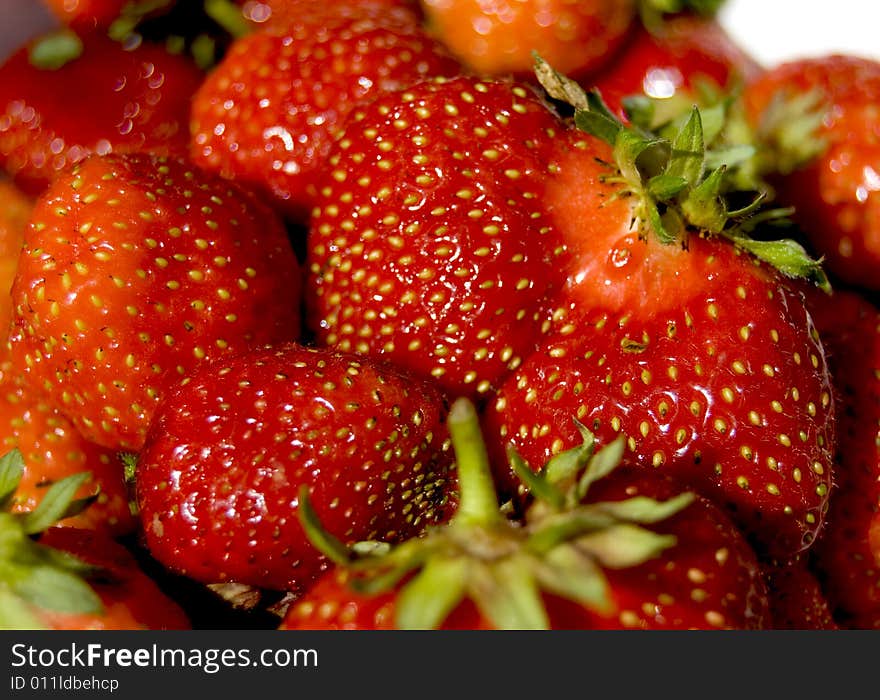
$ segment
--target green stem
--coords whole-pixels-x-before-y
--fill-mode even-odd
[[[456,457],[460,496],[460,504],[451,522],[465,525],[490,525],[501,520],[498,501],[492,476],[491,468],[475,407],[468,399],[460,398],[453,403],[448,416],[448,425]]]
[[[252,29],[251,25],[247,22],[243,15],[240,7],[229,0],[205,0],[204,6],[206,14],[226,31],[235,38],[239,38],[251,33]]]

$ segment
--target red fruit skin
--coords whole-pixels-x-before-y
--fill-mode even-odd
[[[510,442],[531,465],[542,465],[553,455],[582,442],[574,418],[595,432],[600,443],[608,443],[620,434],[627,436],[629,459],[644,468],[673,475],[693,489],[726,506],[761,551],[784,557],[809,547],[822,527],[832,476],[834,404],[822,346],[812,334],[812,323],[800,294],[779,277],[724,242],[691,237],[687,253],[679,250],[680,276],[696,275],[690,284],[674,278],[668,288],[687,293],[664,292],[661,277],[654,280],[657,296],[609,313],[600,306],[590,310],[582,293],[572,305],[572,314],[560,323],[558,335],[529,357],[503,383],[483,414],[487,439],[499,458]],[[511,472],[496,475],[500,490],[509,493],[517,486]],[[647,275],[650,268],[640,264],[634,273]]]
[[[434,378],[451,394],[475,397],[489,395],[503,376],[537,345],[563,283],[568,253],[565,243],[550,217],[547,191],[564,153],[574,147],[571,134],[528,86],[462,76],[453,80],[423,82],[401,92],[380,97],[354,112],[332,151],[310,224],[307,255],[306,322],[321,344],[387,359],[423,377]]]
[[[337,128],[356,105],[384,92],[396,90],[429,76],[458,74],[460,65],[422,31],[417,14],[403,8],[389,8],[382,4],[309,3],[284,21],[274,15],[266,27],[234,42],[223,59],[193,97],[190,157],[203,167],[262,190],[290,218],[304,223],[312,206],[314,179],[323,171]]]
[[[795,561],[765,565],[764,573],[768,588],[773,625],[773,629],[782,630],[835,630],[840,628],[833,616],[827,599],[820,583],[802,558]]]
[[[80,472],[89,471],[93,475],[78,491],[76,499],[99,495],[82,513],[57,523],[62,526],[101,530],[115,537],[134,532],[136,521],[130,511],[128,489],[124,479],[123,465],[117,454],[83,439],[69,420],[52,408],[24,384],[14,366],[9,361],[0,363],[0,455],[18,447],[24,457],[24,471],[12,505],[12,512],[30,512],[40,502],[48,487],[54,482]]]
[[[11,182],[0,180],[0,341],[4,347],[12,314],[11,289],[23,240],[25,228],[33,207],[33,201],[22,192]]]
[[[789,174],[776,176],[773,180],[779,202],[796,207],[792,218],[803,230],[817,254],[823,256],[826,269],[844,283],[870,290],[880,290],[880,201],[877,171],[880,158],[880,62],[855,56],[833,55],[784,63],[770,70],[749,86],[745,94],[745,103],[752,122],[758,124],[773,99],[781,95],[794,95],[816,90],[826,101],[826,116],[815,138],[825,139],[827,149],[807,165]]]
[[[502,76],[513,74],[520,78],[532,77],[534,64],[533,51],[565,75],[577,75],[594,70],[605,64],[621,44],[627,32],[636,22],[636,3],[630,0],[545,0],[541,2],[465,0],[421,0],[427,24],[433,33],[466,65],[476,73],[487,76]]]
[[[13,290],[14,318],[10,341],[12,358],[30,386],[44,393],[49,403],[67,416],[86,438],[111,449],[139,450],[154,408],[167,387],[204,362],[262,344],[299,338],[301,271],[282,222],[267,205],[236,184],[199,171],[184,162],[141,155],[92,157],[58,180],[38,201],[28,228]]]
[[[308,485],[313,506],[327,530],[349,543],[368,539],[394,540],[414,535],[445,516],[451,458],[445,430],[445,402],[436,387],[368,359],[290,344],[246,353],[191,375],[166,397],[158,411],[138,462],[136,490],[146,543],[153,556],[172,570],[206,583],[233,581],[270,589],[301,590],[327,566],[324,557],[308,542],[297,517],[300,485]]]
[[[52,630],[179,630],[190,629],[190,623],[183,609],[163,592],[139,567],[136,560],[127,549],[115,541],[95,531],[56,527],[48,529],[41,537],[39,543],[70,553],[87,563],[100,568],[89,582],[101,599],[104,609],[101,614],[72,614],[41,610],[37,611],[42,622]]]
[[[808,305],[827,350],[838,410],[837,429],[839,434],[834,487],[831,493],[827,522],[814,551],[813,563],[836,615],[844,626],[873,629],[880,628],[880,312],[874,304],[858,292],[838,288],[831,296],[813,292],[808,298]]]
[[[630,96],[646,95],[650,97],[666,99],[678,96],[691,99],[690,93],[700,80],[708,80],[719,88],[728,88],[737,84],[754,80],[764,71],[761,65],[733,40],[721,25],[714,19],[685,14],[665,19],[662,26],[651,32],[639,23],[630,32],[621,49],[602,69],[580,80],[585,87],[599,89],[605,101],[613,111],[624,117],[623,98]]]
[[[707,499],[697,498],[693,504],[651,529],[676,536],[677,542],[656,559],[628,569],[606,570],[614,611],[602,615],[574,602],[549,594],[543,594],[552,629],[760,629],[770,626],[767,588],[755,553],[724,512]],[[355,592],[347,585],[345,572],[333,568],[289,608],[279,629],[394,629],[395,591],[372,597]],[[641,495],[664,500],[681,493],[680,485],[655,473],[623,468],[591,486],[589,501],[614,501]],[[442,629],[492,629],[491,622],[482,616],[472,601],[465,599],[442,624]]]
[[[105,36],[94,34],[85,37],[83,55],[56,70],[42,70],[30,65],[27,45],[20,48],[0,68],[0,165],[30,195],[40,194],[56,176],[91,153],[126,153],[142,151],[165,156],[182,156],[188,151],[190,98],[203,79],[203,74],[189,58],[169,53],[163,46],[144,43],[130,51]]]

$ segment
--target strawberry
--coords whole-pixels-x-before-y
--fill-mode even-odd
[[[422,32],[417,14],[405,8],[389,8],[384,3],[301,3],[285,22],[274,16],[264,27],[234,42],[222,61],[193,96],[191,155],[195,162],[224,176],[253,185],[274,198],[275,203],[293,220],[304,221],[311,207],[310,183],[324,167],[337,125],[359,102],[430,76],[459,72],[459,65]]]
[[[460,505],[447,526],[433,529],[424,537],[382,550],[362,555],[352,553],[313,523],[313,513],[301,501],[300,513],[315,538],[341,567],[330,571],[289,608],[281,629],[388,629],[392,628],[501,629],[675,629],[760,628],[769,623],[766,590],[755,554],[722,510],[661,475],[617,465],[623,454],[623,440],[595,452],[591,434],[585,430],[583,443],[527,480],[534,499],[519,523],[500,513],[474,406],[463,398],[452,405],[449,421],[461,489]],[[521,464],[520,474],[530,470]]]
[[[794,169],[781,163],[774,181],[779,201],[795,206],[794,219],[802,229],[816,253],[824,257],[827,269],[843,283],[873,290],[880,289],[877,272],[880,267],[880,199],[875,168],[880,156],[880,119],[876,106],[880,98],[880,62],[855,56],[829,55],[793,61],[774,67],[749,86],[744,95],[747,111],[754,126],[759,132],[768,130],[767,122],[780,124],[774,137],[779,140],[794,140],[812,148],[819,142],[825,149],[805,165]],[[818,128],[804,137],[799,122],[776,113],[782,97],[793,99],[809,97],[822,103],[824,118]]]
[[[11,289],[23,240],[26,223],[30,216],[33,205],[32,200],[23,193],[11,182],[0,180],[0,337],[5,341],[12,315]]]
[[[148,16],[167,11],[173,4],[175,0],[43,0],[54,16],[80,34],[86,34],[95,30],[108,30],[118,21],[126,24],[135,23]]]
[[[756,79],[763,69],[746,51],[729,36],[723,26],[715,18],[689,14],[684,14],[665,19],[659,26],[651,28],[639,25],[628,39],[613,61],[596,73],[583,80],[584,84],[595,87],[600,91],[605,102],[615,112],[624,116],[624,99],[642,95],[657,99],[692,103],[694,94],[706,83],[717,88],[729,90],[745,82]]]
[[[463,77],[425,82],[380,97],[354,111],[330,154],[330,166],[318,183],[318,195],[308,234],[307,323],[321,344],[386,358],[421,376],[436,378],[450,393],[475,397],[490,393],[496,382],[534,348],[562,282],[567,249],[549,214],[546,193],[563,152],[571,146],[567,128],[531,88],[502,81]]]
[[[540,464],[578,439],[573,417],[591,427],[604,444],[625,432],[635,461],[647,468],[662,468],[701,493],[727,505],[757,545],[783,557],[810,546],[822,525],[831,479],[833,443],[833,400],[822,346],[815,338],[801,296],[785,275],[822,274],[793,241],[760,241],[745,236],[746,219],[727,209],[723,164],[712,170],[700,113],[694,110],[666,144],[622,125],[594,95],[582,95],[570,81],[548,82],[554,95],[573,90],[577,123],[614,143],[613,150],[594,143],[595,160],[573,151],[550,186],[549,199],[556,201],[555,216],[572,253],[572,265],[555,318],[558,331],[501,383],[487,410],[486,425],[501,451],[510,440],[531,464]]]
[[[128,489],[124,479],[123,464],[114,452],[90,443],[82,438],[69,420],[49,406],[18,377],[9,361],[0,363],[0,432],[3,436],[1,450],[19,449],[24,457],[24,470],[12,504],[12,512],[29,512],[36,507],[48,487],[57,481],[74,474],[86,471],[92,476],[80,487],[79,498],[97,492],[96,500],[88,509],[68,520],[61,521],[59,525],[102,530],[114,536],[127,534],[135,530],[135,521],[130,511]]]
[[[833,617],[829,604],[819,581],[810,569],[804,559],[796,559],[792,561],[765,565],[764,574],[767,585],[774,629],[799,630],[829,630],[840,629]]]
[[[635,23],[637,3],[633,0],[502,0],[487,3],[483,0],[420,0],[428,25],[433,33],[468,67],[481,74],[499,76],[511,73],[523,77],[531,74],[533,61],[532,52],[536,51],[559,70],[568,74],[578,74],[596,70],[620,47],[627,32]]]
[[[63,65],[48,67],[56,53],[55,44],[36,41],[20,48],[0,66],[0,165],[29,194],[40,194],[57,174],[93,152],[101,154],[145,151],[160,155],[185,155],[188,147],[190,97],[203,79],[203,73],[186,57],[169,53],[163,46],[144,43],[130,50],[104,36],[93,34],[69,47],[75,58],[65,55]]]
[[[73,474],[54,483],[34,509],[26,513],[10,513],[10,506],[19,500],[16,491],[25,469],[20,451],[13,450],[0,458],[0,624],[3,629],[185,629],[189,627],[187,616],[138,566],[133,554],[105,533],[71,527],[54,527],[53,523],[88,509],[90,499],[75,501],[73,496],[89,478],[88,473]]]
[[[275,590],[301,590],[327,565],[323,556],[306,540],[296,516],[300,485],[311,487],[316,507],[333,533],[347,540],[406,537],[417,533],[444,516],[449,491],[444,399],[436,387],[369,359],[291,344],[250,351],[201,369],[182,381],[161,403],[136,467],[136,491],[147,547],[156,559],[175,572],[206,583],[230,581]]]
[[[38,201],[25,235],[25,243],[13,289],[15,316],[10,341],[13,361],[23,371],[29,384],[45,394],[49,403],[67,416],[86,438],[111,449],[139,450],[154,409],[168,386],[205,361],[268,342],[293,339],[299,336],[300,272],[283,225],[271,209],[241,187],[195,169],[183,162],[141,155],[91,157],[60,178]]]
[[[880,328],[880,313],[874,304],[858,292],[839,289],[831,296],[813,293],[808,296],[808,306],[828,352],[832,379],[838,407],[837,428],[838,434],[834,488],[831,493],[827,523],[815,549],[813,561],[835,614],[845,626],[873,629],[880,628],[880,488]]]

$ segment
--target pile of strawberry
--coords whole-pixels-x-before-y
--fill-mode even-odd
[[[461,628],[835,629],[880,627],[880,197],[880,64],[840,55],[762,67],[728,37],[715,17],[720,1],[592,0],[481,3],[475,0],[208,0],[204,1],[45,0],[62,28],[30,41],[0,66],[0,321],[6,341],[0,359],[0,628],[172,628],[242,625],[288,629]]]

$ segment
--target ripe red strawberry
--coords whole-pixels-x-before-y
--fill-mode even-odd
[[[183,162],[141,155],[92,157],[61,178],[38,201],[25,236],[25,244],[14,285],[15,316],[10,341],[13,361],[24,373],[30,385],[44,392],[49,403],[66,415],[86,438],[112,449],[138,450],[155,407],[168,386],[207,360],[264,343],[299,337],[300,272],[284,227],[273,211],[243,188],[192,168]]]
[[[764,566],[764,573],[767,584],[774,629],[799,630],[831,630],[840,628],[832,616],[828,601],[817,578],[809,568],[803,558],[788,562],[772,564]]]
[[[175,0],[43,0],[52,13],[63,23],[79,33],[84,34],[97,30],[107,30],[118,20],[135,23],[144,17],[167,11],[173,4]]]
[[[301,590],[327,565],[324,558],[307,540],[296,517],[300,485],[310,486],[316,508],[332,533],[346,540],[395,539],[414,535],[444,516],[449,489],[444,399],[436,387],[364,358],[290,344],[247,352],[194,373],[166,396],[157,413],[136,468],[137,497],[147,546],[154,557],[172,570],[205,583],[231,581],[269,589]]]
[[[835,613],[845,626],[873,629],[880,628],[880,373],[880,313],[874,304],[859,293],[839,289],[831,296],[812,293],[808,298],[809,307],[828,353],[832,379],[838,407],[837,424],[838,434],[834,485],[832,489],[826,526],[815,548],[814,563]]]
[[[775,67],[749,86],[745,94],[746,105],[753,123],[759,132],[767,128],[766,121],[782,122],[778,137],[804,141],[804,135],[794,130],[791,120],[779,119],[774,110],[781,97],[797,98],[812,94],[824,103],[824,119],[818,129],[806,137],[813,143],[824,141],[825,150],[806,165],[791,172],[783,170],[774,181],[779,201],[795,207],[794,219],[803,230],[817,254],[824,257],[828,270],[845,283],[873,290],[880,289],[880,202],[877,164],[880,159],[880,118],[877,107],[880,96],[880,62],[853,56],[833,55],[789,62]]]
[[[11,182],[0,180],[0,339],[5,342],[12,315],[11,289],[23,240],[26,223],[30,216],[33,205],[32,200],[23,193]]]
[[[24,459],[24,471],[12,504],[12,512],[29,512],[36,507],[48,487],[57,481],[80,472],[89,472],[91,476],[85,481],[76,495],[82,499],[97,492],[96,501],[85,511],[58,524],[66,526],[102,530],[114,536],[127,534],[135,530],[135,520],[130,512],[128,488],[125,482],[123,465],[116,453],[84,440],[69,420],[55,410],[25,385],[9,361],[0,363],[0,433],[3,437],[0,452],[4,453],[14,448],[20,450]]]
[[[435,377],[451,394],[476,396],[490,392],[496,382],[535,346],[563,280],[567,249],[552,219],[546,194],[564,150],[571,147],[567,128],[529,86],[462,77],[450,80],[426,81],[403,91],[382,96],[353,113],[332,152],[328,171],[323,175],[308,237],[307,321],[320,342],[348,351],[382,356],[424,377]]]
[[[620,442],[594,454],[588,434],[583,445],[528,481],[535,499],[519,524],[500,515],[474,408],[464,400],[454,403],[449,419],[461,486],[461,505],[447,526],[430,531],[425,537],[393,547],[387,555],[352,556],[326,535],[318,535],[343,567],[330,571],[288,609],[282,629],[379,629],[404,628],[525,629],[549,627],[555,629],[675,629],[760,628],[769,623],[766,591],[755,554],[721,509],[707,500],[682,491],[680,485],[658,474],[621,467],[609,475],[622,454]]]
[[[71,475],[54,483],[32,511],[25,513],[10,512],[18,500],[16,492],[25,469],[20,452],[14,450],[0,458],[0,535],[3,545],[0,573],[0,626],[4,629],[185,629],[189,627],[187,616],[138,566],[132,554],[104,532],[67,527],[54,527],[53,523],[90,507],[86,501],[72,500],[88,477],[86,473]]]
[[[572,152],[548,188],[556,220],[573,255],[556,323],[560,333],[505,380],[488,412],[487,423],[501,450],[511,440],[529,462],[537,466],[578,439],[573,417],[592,426],[603,443],[625,432],[635,461],[649,468],[662,467],[704,494],[730,506],[738,522],[763,547],[782,557],[809,546],[821,527],[831,479],[833,404],[823,350],[815,338],[800,295],[782,275],[813,274],[815,265],[793,241],[757,241],[746,237],[739,215],[728,211],[723,165],[713,168],[699,112],[693,112],[666,144],[623,126],[594,96],[579,94],[576,85],[547,82],[553,93],[574,90],[576,123],[616,144],[604,151],[592,143],[593,160]],[[759,256],[776,266],[758,264]]]
[[[578,74],[594,70],[606,62],[622,42],[628,30],[635,24],[637,3],[632,0],[548,0],[540,1],[504,0],[488,3],[483,0],[421,0],[428,25],[436,36],[466,65],[478,73],[498,76],[512,73],[521,76],[531,75],[533,60],[531,52],[535,51],[559,70],[568,74]]]
[[[597,73],[590,75],[584,82],[599,89],[604,100],[612,110],[622,115],[624,98],[642,95],[657,99],[686,101],[689,106],[693,102],[695,89],[699,88],[702,81],[708,81],[717,88],[729,88],[757,78],[763,69],[746,51],[729,36],[721,24],[714,18],[685,14],[666,19],[659,26],[649,29],[641,25],[629,36],[623,47],[608,64]]]
[[[126,50],[118,43],[95,33],[83,40],[81,55],[54,69],[36,67],[31,61],[34,44],[23,46],[0,66],[0,167],[13,176],[17,184],[31,194],[40,193],[56,175],[93,152],[101,154],[145,151],[160,155],[184,155],[188,150],[190,97],[203,79],[203,73],[186,57],[169,53],[163,46],[144,43],[132,50]]]
[[[822,347],[811,335],[811,322],[800,295],[768,269],[760,266],[725,242],[691,238],[688,251],[677,249],[652,257],[651,244],[643,246],[632,237],[634,277],[639,285],[643,276],[658,275],[637,293],[642,301],[613,312],[574,313],[557,338],[532,355],[501,385],[486,414],[486,424],[500,451],[510,441],[532,465],[540,464],[578,440],[575,418],[595,431],[600,442],[607,443],[620,434],[628,435],[631,460],[646,467],[660,469],[731,509],[738,523],[766,549],[781,557],[809,547],[822,526],[832,479],[833,429],[833,399]],[[660,275],[672,274],[667,286]],[[668,264],[677,256],[678,268]]]
[[[428,76],[458,73],[459,65],[423,33],[417,14],[405,8],[390,8],[382,3],[328,3],[301,3],[285,22],[275,17],[263,28],[236,41],[196,94],[193,101],[191,154],[196,163],[230,178],[249,183],[272,196],[279,207],[294,219],[304,220],[312,205],[308,187],[324,166],[339,121],[360,102],[387,91],[397,89]]]

